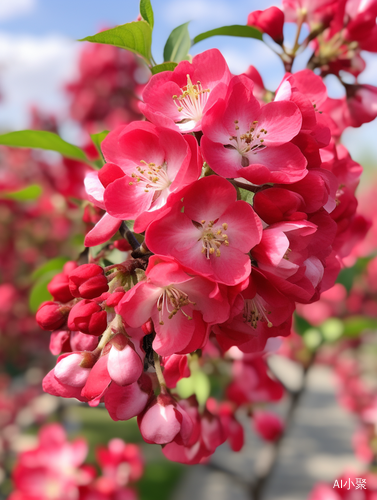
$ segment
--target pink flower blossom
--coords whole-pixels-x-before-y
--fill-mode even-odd
[[[203,118],[203,131],[204,135],[201,140],[201,147],[204,159],[215,172],[224,177],[237,178],[243,178],[254,184],[262,184],[271,182],[288,183],[294,182],[304,178],[307,173],[306,167],[307,161],[298,148],[290,142],[300,131],[302,123],[302,116],[298,108],[293,102],[285,101],[272,102],[261,107],[259,103],[253,94],[253,82],[248,78],[242,75],[232,79],[226,97],[219,100]]]
[[[111,216],[120,219],[136,219],[146,211],[149,216],[149,221],[154,219],[158,210],[165,206],[170,195],[178,191],[198,178],[201,170],[201,166],[197,142],[192,136],[183,137],[176,131],[159,127],[147,122],[134,122],[125,127],[120,127],[106,137],[102,146],[105,158],[109,162],[99,171],[98,176],[105,189],[104,196],[104,201],[106,209]],[[136,230],[140,232],[145,229],[146,221]]]
[[[146,273],[147,280],[140,282],[127,292],[118,305],[118,312],[129,326],[135,328],[142,325],[151,317],[156,332],[156,336],[153,342],[153,349],[163,357],[182,352],[191,352],[201,347],[207,338],[207,325],[227,319],[229,312],[229,306],[226,299],[217,284],[198,276],[192,277],[186,273],[178,263],[168,258],[156,256],[151,256]]]
[[[171,209],[169,213],[149,226],[146,233],[146,244],[155,253],[169,255],[186,267],[196,273],[215,281],[229,285],[234,285],[246,279],[251,270],[250,261],[247,252],[260,241],[262,227],[259,219],[249,204],[243,201],[237,201],[236,192],[233,186],[224,179],[213,176],[201,179],[193,184],[182,194],[182,198]]]
[[[153,76],[145,88],[143,94],[144,103],[140,103],[140,108],[150,122],[166,127],[173,128],[182,132],[189,132],[201,130],[202,118],[217,100],[225,96],[230,77],[230,72],[223,56],[217,49],[211,49],[197,55],[193,58],[192,63],[181,61],[173,72],[165,71]]]

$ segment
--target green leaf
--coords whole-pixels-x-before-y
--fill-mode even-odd
[[[142,20],[129,23],[122,25],[116,27],[79,40],[80,41],[87,41],[95,43],[99,43],[108,44],[128,50],[141,56],[149,66],[151,63],[152,28],[148,22]]]
[[[188,30],[188,22],[179,26],[172,31],[165,45],[164,50],[164,61],[176,62],[178,63],[183,60],[187,58],[189,50],[191,46],[191,41],[190,36]]]
[[[305,343],[306,347],[312,351],[316,351],[319,347],[321,344],[323,340],[320,330],[316,328],[308,328],[303,335],[304,345]]]
[[[366,330],[377,330],[377,320],[373,318],[370,318],[362,316],[352,316],[344,319],[344,336],[349,337],[357,337]]]
[[[311,324],[302,317],[295,313],[294,316],[294,322],[295,330],[298,334],[302,336],[307,330],[311,328]]]
[[[182,398],[186,398],[194,394],[195,394],[199,404],[204,405],[210,394],[210,382],[208,376],[200,370],[198,370],[193,372],[189,378],[182,378],[177,384],[177,389],[178,393]]]
[[[49,273],[52,271],[55,271],[55,273],[61,271],[64,265],[69,259],[64,257],[57,257],[48,261],[33,272],[32,276],[31,276],[33,280],[36,280],[43,276],[44,274]]]
[[[154,66],[151,69],[152,74],[154,75],[161,72],[166,71],[173,71],[177,65],[177,63],[175,62],[164,62],[164,63]]]
[[[17,191],[11,192],[5,192],[1,193],[1,198],[4,198],[22,202],[32,201],[38,199],[42,193],[42,187],[36,184],[34,184]]]
[[[52,295],[47,291],[47,286],[51,280],[57,273],[57,271],[53,271],[45,274],[35,283],[30,292],[29,297],[29,307],[32,313],[36,313],[36,312],[41,304],[46,301],[53,300]]]
[[[241,200],[245,201],[251,205],[253,205],[253,200],[255,193],[250,191],[243,188],[239,188],[239,192],[240,198]]]
[[[239,37],[252,38],[257,39],[263,41],[262,32],[257,29],[250,26],[244,25],[232,25],[218,28],[202,33],[196,36],[193,40],[192,45],[193,45],[201,41],[214,36],[230,36]]]
[[[18,131],[0,135],[0,144],[2,145],[25,148],[31,148],[55,151],[66,157],[78,160],[87,161],[86,155],[80,148],[65,141],[56,134],[48,131],[28,130],[21,130],[23,131]]]
[[[106,137],[109,133],[110,132],[106,130],[99,133],[90,135],[93,143],[95,145],[96,149],[100,156],[104,161],[104,159],[101,148],[101,144],[102,142]]]
[[[344,331],[344,324],[340,319],[336,318],[330,318],[324,322],[320,325],[320,329],[322,333],[324,340],[331,343],[337,340],[343,335]]]
[[[349,293],[352,288],[354,280],[357,274],[357,271],[355,266],[351,267],[342,269],[338,275],[336,282],[342,284],[346,289]]]
[[[34,313],[38,310],[39,306],[45,301],[52,300],[52,296],[48,291],[47,287],[53,277],[61,271],[64,265],[69,259],[64,257],[57,257],[47,262],[34,271],[31,277],[35,282],[29,294],[29,308]]]
[[[153,30],[154,24],[154,15],[152,7],[150,0],[140,0],[140,13],[142,17],[151,27]]]

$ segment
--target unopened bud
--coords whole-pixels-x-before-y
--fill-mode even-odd
[[[68,313],[70,308],[67,307],[55,302],[47,301],[41,305],[36,314],[36,320],[38,324],[42,329],[51,331],[63,326],[66,322]]]
[[[97,336],[102,334],[105,330],[107,326],[107,313],[95,302],[84,299],[76,304],[71,310],[68,319],[68,328],[74,331],[78,330],[84,333]]]
[[[108,284],[102,267],[95,264],[85,264],[75,269],[69,276],[69,287],[71,294],[75,297],[81,297],[87,299],[92,299],[98,297],[103,293],[108,291]]]

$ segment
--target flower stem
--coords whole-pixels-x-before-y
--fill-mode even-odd
[[[158,381],[161,387],[162,387],[166,388],[166,384],[162,371],[160,361],[160,356],[155,352],[153,353],[154,365]]]

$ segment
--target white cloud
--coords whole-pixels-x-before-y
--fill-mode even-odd
[[[195,21],[197,20],[206,21],[210,20],[212,25],[216,26],[227,25],[237,21],[238,16],[237,9],[234,9],[229,1],[228,2],[221,0],[190,0],[189,4],[186,0],[171,0],[164,5],[164,20],[170,25],[175,26],[181,24],[190,20]],[[189,5],[189,11],[187,8]]]
[[[77,59],[81,45],[69,39],[54,35],[41,37],[27,36],[16,36],[0,32],[0,92],[2,96],[0,103],[0,130],[26,128],[29,124],[29,110],[32,105],[36,105],[42,110],[62,116],[67,115],[67,100],[63,88],[64,84],[73,79],[77,71]]]
[[[11,18],[18,17],[21,15],[27,14],[31,12],[36,8],[37,2],[36,0],[1,0],[0,5],[0,21],[7,20]]]

